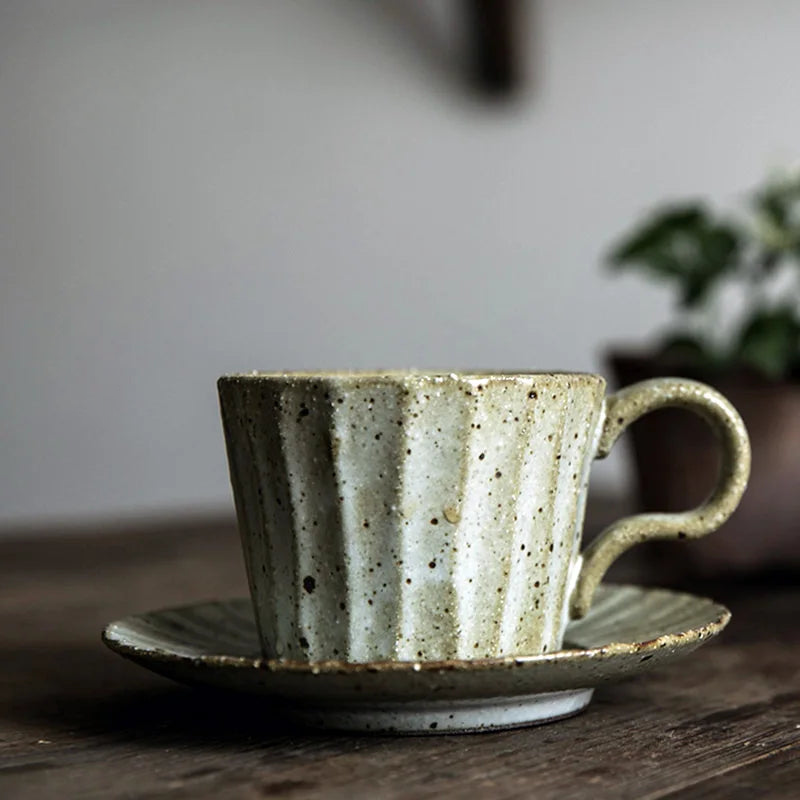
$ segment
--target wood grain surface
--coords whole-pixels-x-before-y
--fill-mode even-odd
[[[103,529],[52,536],[40,533],[0,542],[0,798],[15,798],[405,798],[450,797],[497,798],[679,798],[800,797],[800,581],[792,575],[694,588],[730,605],[735,617],[722,638],[672,667],[599,691],[586,714],[548,726],[488,734],[400,738],[317,734],[289,728],[266,703],[191,690],[154,676],[104,649],[99,630],[113,618],[166,605],[245,594],[246,586],[235,530],[228,520],[181,526],[155,525],[142,529]]]

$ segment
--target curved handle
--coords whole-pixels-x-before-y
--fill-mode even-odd
[[[606,399],[606,414],[596,457],[604,458],[624,430],[633,422],[646,413],[663,407],[679,407],[693,411],[705,419],[716,433],[722,447],[722,463],[716,487],[706,502],[694,510],[677,513],[646,513],[622,519],[609,526],[586,548],[582,556],[580,570],[571,599],[571,617],[580,618],[588,612],[595,591],[607,569],[616,558],[633,545],[652,539],[670,539],[699,538],[719,528],[735,510],[746,487],[750,471],[751,454],[747,432],[739,414],[723,396],[709,386],[692,380],[675,378],[660,378],[641,382],[624,389]]]

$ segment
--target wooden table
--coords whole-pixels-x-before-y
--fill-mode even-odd
[[[730,605],[735,617],[724,636],[675,666],[597,692],[590,709],[581,716],[538,728],[474,735],[397,738],[318,734],[289,729],[263,703],[189,690],[152,675],[106,650],[98,637],[103,624],[116,617],[161,606],[245,593],[245,582],[234,529],[228,520],[174,529],[78,532],[58,537],[34,536],[0,542],[0,795],[5,798],[348,798],[486,797],[491,798],[703,798],[800,797],[800,582],[791,579],[698,588]]]

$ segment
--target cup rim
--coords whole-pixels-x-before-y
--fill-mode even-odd
[[[219,377],[218,382],[263,381],[274,381],[279,380],[305,382],[328,380],[335,380],[340,382],[385,380],[390,381],[422,381],[443,382],[453,380],[467,381],[526,380],[533,380],[545,378],[563,378],[584,380],[605,383],[605,379],[601,374],[582,371],[556,370],[528,371],[498,370],[464,370],[418,369],[395,369],[373,370],[268,371],[254,370],[247,372],[226,373]]]

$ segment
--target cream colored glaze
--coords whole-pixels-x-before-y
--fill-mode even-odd
[[[683,380],[686,393],[658,392],[651,386],[603,400],[605,384],[600,376],[578,374],[472,375],[395,373],[259,374],[220,378],[219,391],[237,513],[262,647],[266,657],[316,662],[332,659],[354,662],[495,658],[551,652],[561,646],[571,604],[576,617],[584,610],[609,561],[630,544],[663,532],[634,518],[611,531],[587,555],[580,577],[580,542],[589,471],[594,456],[607,451],[625,420],[670,401],[702,409],[727,434],[727,463],[737,465],[702,527],[705,532],[724,509],[731,509],[747,475],[740,427],[724,400]]]
[[[639,417],[658,408],[677,407],[693,411],[705,419],[718,437],[722,450],[722,463],[716,487],[707,501],[697,509],[679,513],[647,513],[619,520],[604,531],[586,548],[580,573],[571,602],[571,616],[578,619],[588,612],[595,591],[607,569],[618,556],[635,544],[654,539],[684,539],[699,538],[717,530],[730,516],[738,505],[747,485],[751,463],[751,453],[748,435],[740,415],[724,397],[707,385],[687,379],[662,378],[645,381],[626,388],[607,399],[605,420],[597,453],[598,458],[605,457],[624,430]]]
[[[245,598],[156,611],[115,621],[107,626],[102,637],[111,649],[149,669],[182,682],[269,698],[268,714],[288,716],[314,726],[375,731],[425,733],[498,728],[550,720],[578,710],[591,698],[592,687],[644,673],[676,661],[718,634],[731,618],[727,609],[704,598],[662,590],[604,584],[598,589],[596,601],[586,617],[569,625],[566,636],[570,649],[538,656],[469,661],[345,663],[340,661],[314,663],[261,659],[251,602]],[[253,713],[263,714],[262,706]]]

